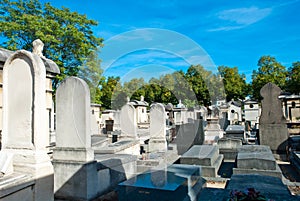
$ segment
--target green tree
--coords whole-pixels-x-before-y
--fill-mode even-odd
[[[129,81],[124,83],[123,86],[123,90],[127,95],[130,99],[135,100],[140,100],[140,96],[145,96],[145,92],[143,86],[146,85],[146,84],[143,78],[133,78],[133,79]]]
[[[295,94],[299,94],[300,92],[300,63],[299,61],[292,63],[292,68],[291,66],[288,70],[288,77],[286,89],[288,91]]]
[[[115,77],[109,76],[106,80],[101,83],[101,91],[102,95],[101,97],[102,107],[106,109],[111,109],[112,107],[112,103],[116,101],[116,97],[118,97],[121,87],[120,82],[119,84],[120,79],[119,77]],[[118,105],[116,102],[114,105]]]
[[[274,83],[282,89],[284,89],[285,88],[287,73],[286,69],[282,64],[277,61],[276,61],[275,57],[267,56],[263,56],[259,59],[258,64],[258,71],[254,70],[252,76],[252,90],[253,90],[252,94],[253,98],[260,101],[262,98],[260,95],[260,89],[266,84],[270,82]]]
[[[229,101],[232,99],[236,99],[234,100],[241,99],[245,99],[246,96],[249,95],[249,91],[250,89],[248,85],[245,80],[246,78],[244,74],[239,74],[238,72],[238,68],[236,67],[231,68],[226,66],[219,66],[218,69],[219,73],[223,79],[224,88],[226,93],[226,100]]]
[[[199,105],[203,105],[207,106],[210,105],[210,101],[211,101],[209,92],[205,79],[209,78],[213,74],[209,71],[207,71],[200,65],[191,65],[188,69],[185,75],[185,77],[193,90],[195,94]]]
[[[60,9],[54,7],[49,3],[42,4],[37,0],[19,0],[15,1],[5,0],[0,0],[0,35],[4,41],[1,45],[3,47],[12,50],[22,49],[31,50],[32,46],[31,43],[38,38],[44,42],[44,55],[55,62],[60,68],[61,73],[58,77],[60,80],[65,78],[66,75],[70,76],[73,75],[77,76],[79,70],[85,60],[98,46],[102,46],[103,39],[93,35],[92,27],[97,25],[96,21],[88,19],[86,15],[83,15],[76,12],[72,12],[67,8],[64,7]]]
[[[101,99],[102,94],[100,88],[101,83],[103,83],[105,79],[102,75],[103,71],[100,67],[101,60],[100,60],[96,50],[89,55],[88,56],[87,60],[83,63],[82,67],[80,68],[78,76],[87,82],[88,85],[90,90],[91,98],[91,102],[93,103],[102,104]]]

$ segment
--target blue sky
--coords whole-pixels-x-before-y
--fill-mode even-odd
[[[200,63],[206,68],[213,71],[220,65],[225,65],[231,67],[238,66],[239,72],[245,74],[250,83],[252,71],[257,69],[257,60],[264,55],[269,55],[273,56],[286,67],[290,67],[293,62],[300,60],[300,0],[266,0],[262,1],[256,0],[242,1],[238,0],[228,1],[218,0],[214,1],[208,0],[154,0],[150,1],[142,0],[121,0],[117,1],[101,0],[76,1],[68,0],[42,0],[42,2],[48,2],[57,7],[65,6],[74,11],[85,14],[90,18],[98,21],[99,25],[94,28],[95,35],[105,38],[104,46],[101,50],[100,56],[103,61],[104,74],[119,76],[126,81],[130,78],[142,76],[148,78],[181,69],[186,70],[189,65]]]

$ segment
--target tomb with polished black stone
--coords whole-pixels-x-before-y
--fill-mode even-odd
[[[119,201],[130,201],[134,200],[151,201],[155,200],[172,201],[196,201],[199,193],[202,188],[204,183],[201,177],[201,168],[198,166],[174,164],[164,169],[153,170],[136,176],[119,184],[117,189],[118,193]]]

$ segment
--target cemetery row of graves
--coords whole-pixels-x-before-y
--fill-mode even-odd
[[[179,101],[178,105],[155,103],[149,104],[142,99],[129,101],[118,111],[101,111],[101,106],[90,103],[90,92],[87,84],[81,78],[69,77],[60,84],[56,91],[55,107],[52,98],[53,92],[50,81],[59,73],[57,65],[42,55],[43,42],[36,40],[32,52],[21,50],[11,52],[0,48],[0,65],[2,66],[1,125],[2,132],[0,158],[0,199],[5,201],[18,200],[32,201],[57,200],[118,200],[122,201],[145,200],[195,201],[200,200],[300,200],[299,196],[289,190],[291,186],[296,188],[300,186],[298,182],[286,177],[277,161],[284,162],[290,166],[296,175],[300,168],[300,156],[298,139],[299,100],[299,96],[281,96],[281,88],[271,83],[266,84],[261,90],[263,100],[261,104],[248,100],[241,104],[235,101],[226,102],[220,101],[209,107],[187,108]],[[225,182],[222,188],[210,187],[211,182]],[[227,163],[232,165],[228,170],[222,172]]]

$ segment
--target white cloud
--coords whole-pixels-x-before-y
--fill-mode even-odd
[[[272,13],[272,8],[265,8],[261,9],[256,7],[250,7],[248,8],[241,8],[225,10],[218,13],[217,14],[217,18],[223,21],[222,26],[217,27],[209,30],[207,31],[227,31],[231,30],[240,29],[252,24],[253,24],[265,18]]]

